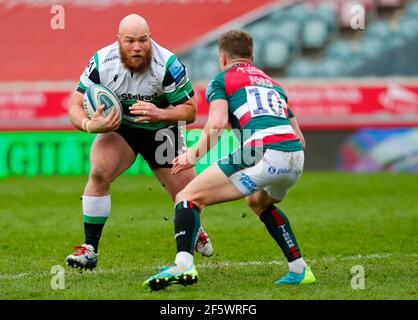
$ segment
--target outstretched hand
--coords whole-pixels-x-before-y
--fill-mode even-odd
[[[173,166],[171,170],[171,174],[176,174],[184,170],[186,170],[192,168],[196,164],[198,160],[196,156],[196,153],[194,149],[190,149],[182,148],[185,152],[176,157],[172,162]]]

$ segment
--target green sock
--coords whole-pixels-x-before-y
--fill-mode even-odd
[[[264,223],[267,229],[270,234],[278,244],[281,249],[289,262],[297,259],[302,257],[300,250],[295,237],[292,231],[289,221],[283,211],[282,211],[277,207],[273,205],[265,210],[260,216],[261,221]]]

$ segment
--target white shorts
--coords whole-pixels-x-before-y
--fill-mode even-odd
[[[285,152],[271,149],[267,149],[260,160],[253,166],[248,167],[233,173],[228,177],[231,181],[243,195],[247,195],[263,189],[273,198],[277,200],[283,200],[287,193],[289,188],[297,181],[302,174],[304,162],[304,151]]]

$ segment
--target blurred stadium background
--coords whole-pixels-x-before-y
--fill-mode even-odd
[[[0,177],[19,175],[78,175],[88,173],[88,152],[92,137],[72,131],[67,114],[67,103],[70,92],[74,89],[81,72],[94,51],[115,40],[118,21],[129,12],[138,12],[148,19],[155,40],[178,54],[186,65],[196,89],[199,105],[198,121],[191,127],[200,128],[206,120],[207,106],[203,97],[206,84],[218,73],[216,39],[223,31],[235,28],[245,29],[253,35],[255,40],[255,64],[275,77],[288,92],[290,105],[296,114],[308,141],[306,168],[315,170],[392,171],[418,171],[418,159],[418,2],[409,0],[308,0],[304,1],[270,0],[214,0],[92,1],[2,0],[0,4],[0,33],[4,49],[0,51]],[[56,12],[51,9],[58,3],[65,11],[64,29],[53,29],[50,24]],[[139,160],[129,173],[150,173],[145,164]],[[365,9],[364,16],[358,9],[359,4]],[[353,30],[353,23],[361,27]],[[363,15],[365,24],[361,25]]]
[[[0,0],[0,150],[0,299],[133,299],[413,299],[417,299],[417,226],[416,175],[391,172],[418,172],[418,0],[308,0],[304,1],[268,0]],[[237,28],[250,31],[255,38],[255,64],[275,77],[288,93],[290,106],[296,115],[307,140],[305,171],[301,181],[282,205],[291,218],[300,243],[319,280],[318,286],[307,288],[273,288],[272,283],[288,267],[280,252],[272,252],[273,244],[263,227],[242,201],[207,208],[203,221],[214,243],[215,253],[209,260],[196,257],[203,283],[189,288],[170,288],[167,293],[152,295],[138,290],[142,280],[171,260],[174,248],[172,237],[172,204],[161,186],[150,175],[148,166],[140,158],[128,171],[128,175],[115,181],[112,191],[112,217],[107,224],[101,246],[101,260],[97,272],[82,275],[66,270],[66,290],[50,290],[51,266],[64,264],[63,259],[82,238],[82,223],[79,199],[89,171],[89,149],[94,136],[73,130],[68,117],[68,99],[88,61],[96,50],[114,41],[120,19],[133,11],[148,19],[154,40],[178,54],[188,68],[198,99],[198,118],[188,131],[188,143],[194,143],[209,111],[204,96],[206,85],[218,71],[215,42],[221,32]],[[352,265],[364,265],[367,274],[366,290],[353,290],[350,286]],[[57,13],[55,5],[61,5],[65,12],[64,29],[53,29],[51,23]],[[221,153],[227,152],[234,143],[230,134],[225,133]],[[362,13],[359,9],[364,8],[365,28],[353,29],[352,25],[361,27]]]

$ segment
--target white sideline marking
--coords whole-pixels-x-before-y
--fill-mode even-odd
[[[31,274],[27,273],[22,273],[20,274],[4,274],[0,275],[0,279],[17,279],[25,277]]]
[[[383,259],[395,256],[398,256],[403,258],[408,257],[418,257],[418,254],[409,254],[405,255],[401,254],[383,253],[384,254],[377,253],[366,255],[340,256],[331,256],[308,260],[309,264],[313,265],[319,262],[346,261],[361,259],[367,259],[374,260]],[[211,269],[234,267],[258,266],[273,265],[284,265],[288,263],[285,261],[279,261],[273,260],[271,261],[253,261],[231,262],[215,262],[196,264],[196,268]],[[45,277],[51,276],[50,272],[25,272],[27,273],[13,274],[0,274],[0,280],[5,279],[13,279]],[[92,271],[85,271],[82,273],[93,274],[117,274],[131,272],[139,272],[139,269],[129,268],[120,268],[102,269],[98,268],[98,270]],[[77,274],[81,272],[76,269],[68,269],[68,274]],[[148,266],[144,268],[151,272],[154,271],[158,268],[154,266]]]

